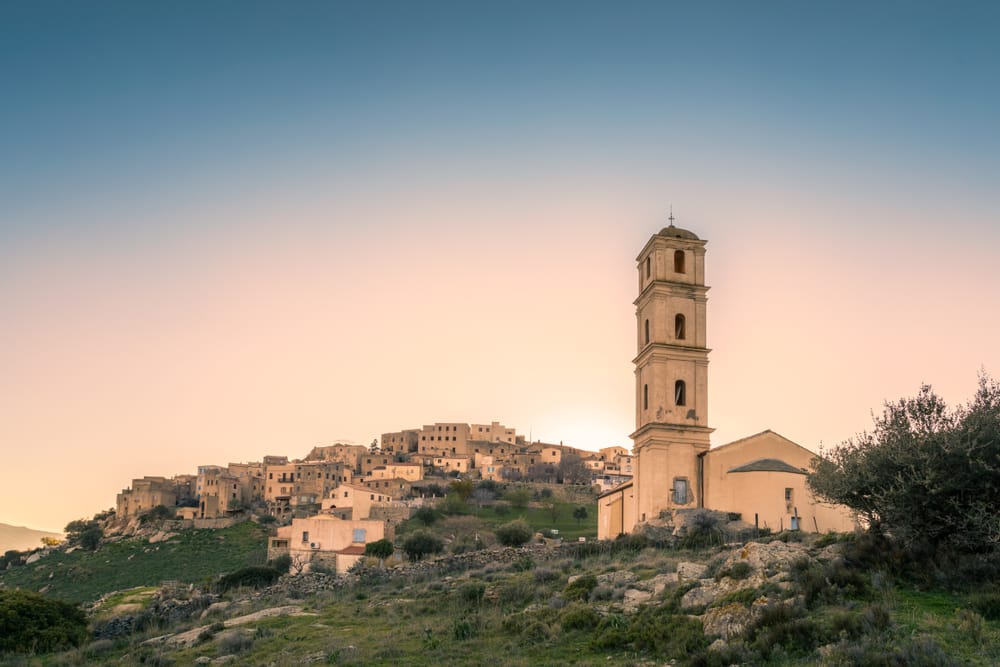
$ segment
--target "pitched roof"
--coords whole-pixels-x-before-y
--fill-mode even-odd
[[[596,497],[599,499],[623,490],[632,486],[634,481],[630,479],[626,482],[600,494]]]
[[[756,460],[729,470],[730,473],[739,472],[784,472],[804,475],[808,473],[805,470],[795,467],[779,459],[769,458],[765,458]]]

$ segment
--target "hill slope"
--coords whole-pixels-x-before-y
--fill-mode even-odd
[[[225,529],[186,530],[167,540],[152,544],[144,538],[129,538],[102,545],[98,551],[75,550],[70,553],[56,551],[31,564],[13,568],[0,574],[0,585],[10,588],[25,588],[71,602],[90,602],[107,592],[139,586],[155,586],[167,580],[195,583],[252,564],[262,564],[266,558],[266,529],[249,521]]]
[[[0,523],[0,554],[10,550],[22,551],[41,547],[41,538],[48,537],[63,539],[62,534],[36,530],[29,528]]]

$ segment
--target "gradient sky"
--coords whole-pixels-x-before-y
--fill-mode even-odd
[[[953,404],[970,398],[981,370],[1000,376],[1000,219],[1000,4],[989,2],[451,2],[11,2],[0,3],[0,450],[0,521],[50,530],[108,507],[134,476],[194,472],[197,465],[256,460],[269,453],[301,457],[313,446],[348,440],[365,445],[381,433],[438,421],[502,422],[534,437],[584,448],[626,444],[634,423],[635,256],[674,208],[678,223],[708,240],[710,405],[715,446],[770,427],[811,449],[833,446],[867,427],[884,400],[912,394],[926,381]]]

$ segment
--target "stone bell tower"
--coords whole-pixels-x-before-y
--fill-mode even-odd
[[[638,465],[634,483],[637,522],[654,519],[664,510],[698,507],[702,491],[699,484],[698,455],[709,449],[711,429],[707,425],[707,371],[709,350],[706,346],[707,287],[704,280],[706,242],[691,232],[674,226],[671,214],[671,224],[652,237],[638,255],[639,296],[635,301],[637,320],[637,355],[634,360],[636,381],[636,430],[631,436]]]

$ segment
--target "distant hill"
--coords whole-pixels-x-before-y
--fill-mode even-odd
[[[0,554],[10,550],[16,550],[20,551],[42,547],[41,538],[48,537],[63,539],[63,534],[42,531],[0,523]]]

